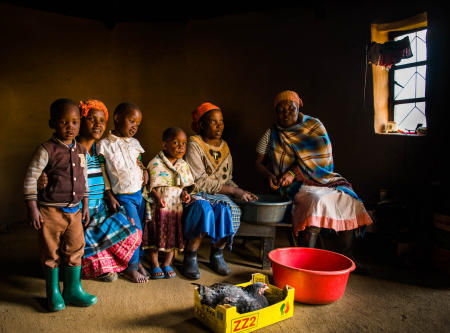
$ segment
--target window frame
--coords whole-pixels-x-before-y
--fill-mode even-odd
[[[427,58],[425,61],[413,62],[406,64],[400,65],[394,64],[390,69],[388,75],[389,98],[388,101],[388,118],[390,121],[394,121],[394,109],[395,105],[412,103],[425,102],[425,114],[426,116],[427,96],[427,84],[425,83],[425,97],[407,99],[395,101],[394,98],[395,97],[394,92],[395,87],[394,74],[395,70],[400,69],[422,66],[424,65],[426,66],[425,70],[427,73],[428,67],[428,44],[427,47]],[[407,34],[419,31],[426,30],[428,34],[428,25],[423,27],[412,29],[391,31],[388,33],[389,41],[393,41],[396,37]],[[426,82],[428,76],[426,76],[425,82]]]
[[[394,133],[388,132],[390,120],[389,119],[389,71],[383,66],[379,66],[375,64],[371,64],[372,72],[373,107],[373,128],[375,134],[392,135],[412,135],[408,134]],[[391,21],[379,20],[372,22],[370,26],[371,42],[376,42],[381,44],[389,41],[388,33],[394,31],[407,31],[419,28],[425,28],[429,29],[427,15],[427,11],[396,21]],[[428,91],[428,102],[430,97]],[[430,66],[431,62],[427,64]]]

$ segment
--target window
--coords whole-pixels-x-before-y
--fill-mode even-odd
[[[403,59],[388,70],[383,66],[372,64],[374,115],[374,127],[375,133],[386,133],[391,126],[390,122],[395,121],[399,129],[403,131],[410,130],[414,131],[419,123],[426,128],[426,95],[425,86],[426,78],[427,56],[426,36],[427,32],[427,12],[398,21],[392,22],[379,22],[371,24],[371,41],[382,44],[391,40],[401,39],[408,35],[410,42],[413,57]]]
[[[411,45],[412,57],[404,59],[392,66],[389,72],[389,119],[397,124],[398,129],[406,133],[414,132],[418,126],[426,127],[426,119],[425,115],[426,109],[426,93],[425,89],[427,60],[426,35],[427,31],[426,27],[407,31],[396,31],[389,34],[390,40],[400,40],[408,36]]]

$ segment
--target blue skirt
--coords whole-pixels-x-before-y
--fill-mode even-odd
[[[205,233],[211,238],[212,244],[224,238],[228,238],[228,242],[231,246],[232,238],[239,228],[241,211],[239,207],[227,196],[222,194],[217,194],[213,195],[200,192],[191,197],[196,200],[184,208],[183,217],[183,233],[186,240],[196,238]]]

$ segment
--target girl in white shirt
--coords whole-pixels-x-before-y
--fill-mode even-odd
[[[100,161],[104,175],[105,180],[106,196],[110,199],[112,210],[117,211],[120,206],[124,207],[129,217],[133,218],[136,226],[142,231],[142,222],[144,217],[145,205],[142,195],[142,186],[148,182],[148,173],[142,164],[141,155],[144,151],[138,140],[133,137],[137,132],[142,119],[142,113],[137,105],[129,103],[121,103],[116,108],[114,112],[114,121],[115,129],[109,133],[107,137],[99,141],[97,145],[97,151],[100,156]],[[143,283],[148,281],[149,274],[145,269],[140,262],[140,258],[143,254],[139,246],[134,253],[128,264],[128,268],[123,272],[123,276],[135,283]]]

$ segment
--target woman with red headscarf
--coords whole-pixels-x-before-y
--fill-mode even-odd
[[[125,213],[124,208],[114,214],[110,212],[104,198],[105,184],[100,165],[100,157],[96,151],[96,142],[103,136],[108,118],[108,111],[104,103],[98,100],[90,99],[79,103],[81,120],[79,136],[77,138],[78,143],[87,149],[87,172],[89,191],[89,201],[90,222],[84,226],[85,240],[84,254],[82,260],[82,266],[81,277],[87,279],[96,279],[107,282],[111,282],[117,279],[117,273],[126,269],[132,254],[141,242],[141,232],[135,227],[133,222]],[[46,187],[46,174],[44,172],[39,181],[41,187]]]
[[[200,276],[197,261],[197,250],[204,236],[208,236],[211,240],[210,264],[212,269],[222,275],[228,275],[231,271],[223,257],[223,250],[227,243],[231,246],[233,236],[239,228],[241,211],[237,205],[231,200],[230,196],[245,201],[252,201],[258,198],[253,194],[243,190],[232,180],[232,172],[233,168],[232,159],[228,145],[222,138],[224,126],[223,115],[220,108],[210,103],[202,103],[192,114],[193,121],[191,127],[197,134],[189,138],[185,158],[191,169],[199,193],[193,195],[194,201],[184,209],[184,238],[188,241],[184,255],[183,272],[186,277],[197,280]]]

